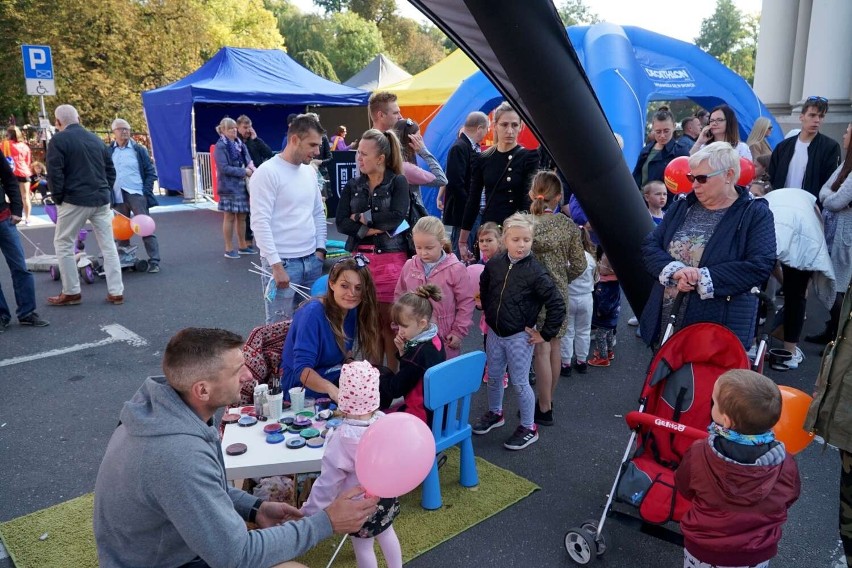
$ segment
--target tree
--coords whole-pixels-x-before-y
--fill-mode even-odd
[[[750,83],[753,82],[755,56],[756,52],[758,20],[755,16],[744,16],[731,0],[717,0],[715,11],[710,17],[702,20],[699,36],[695,40],[696,45],[715,57]]]
[[[382,37],[374,22],[369,22],[351,12],[333,14],[330,19],[330,33],[327,40],[325,53],[339,77],[351,78],[378,54],[382,52],[384,48]]]
[[[367,21],[372,21],[379,25],[388,18],[394,16],[396,9],[396,0],[349,0],[349,10],[357,14]]]
[[[589,25],[602,22],[599,15],[586,6],[583,0],[565,0],[557,10],[560,17],[565,26],[580,25]]]
[[[336,82],[340,81],[331,63],[323,53],[313,50],[305,50],[292,56],[295,60],[309,70],[318,75],[325,78]]]
[[[444,35],[436,28],[426,25],[422,26],[412,19],[396,16],[392,16],[379,24],[379,28],[385,41],[386,52],[397,64],[406,69],[409,73],[416,74],[436,63],[445,57],[447,52],[443,45]]]

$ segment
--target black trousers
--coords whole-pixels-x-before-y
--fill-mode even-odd
[[[802,271],[782,264],[784,300],[784,316],[783,320],[784,330],[784,342],[798,343],[804,323],[807,287],[812,273],[808,271]]]

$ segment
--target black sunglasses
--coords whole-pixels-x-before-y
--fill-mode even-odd
[[[700,184],[705,184],[708,180],[708,179],[719,175],[727,171],[725,169],[721,169],[716,171],[709,174],[702,174],[694,175],[689,173],[685,176],[690,183],[698,182]]]

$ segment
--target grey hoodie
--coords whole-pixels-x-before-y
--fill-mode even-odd
[[[332,534],[330,520],[324,511],[296,522],[249,532],[244,522],[257,498],[227,485],[219,437],[213,423],[204,423],[167,383],[165,377],[148,377],[131,400],[125,403],[120,415],[121,423],[112,435],[98,473],[95,487],[94,528],[101,567],[175,568],[199,557],[212,567],[267,567],[298,557]]]

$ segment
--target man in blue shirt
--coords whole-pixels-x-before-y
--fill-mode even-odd
[[[157,178],[155,170],[145,147],[134,142],[130,136],[130,125],[126,120],[118,118],[113,121],[111,127],[116,140],[111,144],[112,158],[116,172],[116,178],[113,190],[115,198],[115,209],[124,216],[149,214],[149,203],[156,206],[156,199],[153,194],[153,184]],[[154,234],[142,238],[149,260],[149,273],[159,273],[160,258],[157,238]],[[124,247],[130,246],[129,240],[120,240],[117,246]]]

